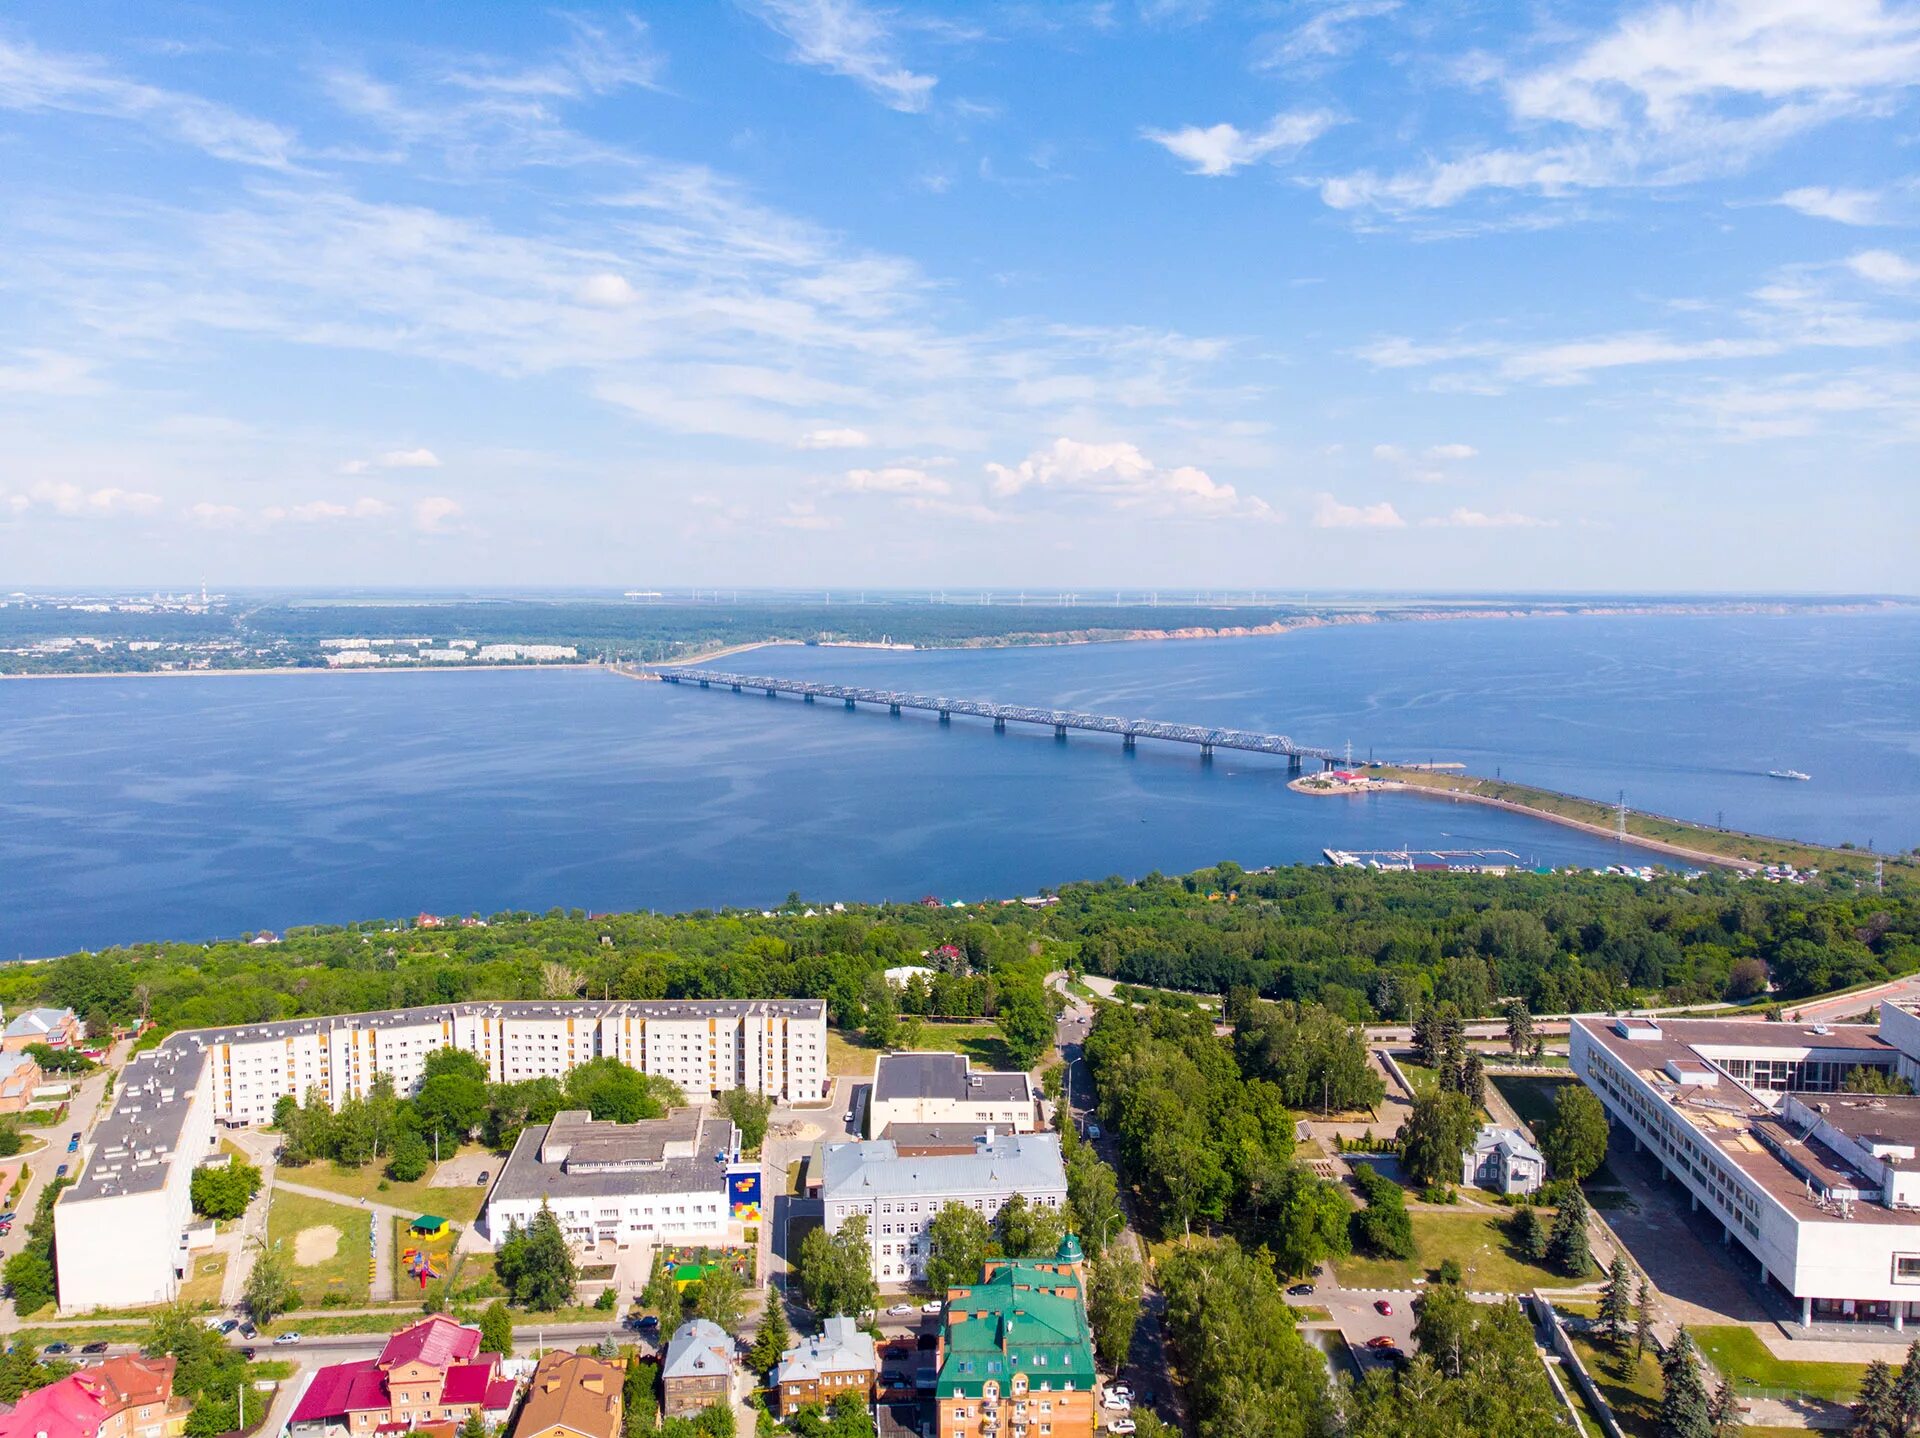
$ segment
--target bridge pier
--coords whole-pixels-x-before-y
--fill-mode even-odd
[[[889,705],[889,711],[892,716],[899,717],[902,712],[901,706],[897,703],[893,703]]]
[[[1300,755],[1296,753],[1288,755],[1288,773],[1296,775],[1303,771],[1303,763]]]
[[[845,708],[849,711],[855,710],[856,706],[855,700],[851,698],[845,698]]]
[[[815,702],[815,696],[811,693],[807,693],[802,696],[803,702],[810,705]]]
[[[743,692],[741,684],[735,683],[730,686],[731,692],[735,693],[739,693]]]
[[[704,690],[708,689],[710,686],[710,682],[704,678],[699,681],[699,687]]]
[[[1056,723],[1054,727],[1054,734],[1057,741],[1064,741],[1067,736],[1067,729],[1065,724]]]
[[[1123,736],[1123,751],[1134,751],[1136,748],[1136,736],[1130,733]]]
[[[1006,722],[1004,718],[996,717],[994,721],[994,732],[1001,734],[1006,733]]]
[[[943,709],[938,712],[938,722],[942,725],[949,725],[951,721],[950,716],[950,711]]]
[[[766,697],[770,699],[777,698],[777,693],[775,689],[771,688],[766,688],[765,693]]]
[[[1203,743],[1201,746],[1201,762],[1205,764],[1211,764],[1213,757],[1213,747],[1211,743]]]

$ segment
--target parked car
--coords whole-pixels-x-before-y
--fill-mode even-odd
[[[252,1340],[258,1336],[257,1328],[249,1321],[242,1321],[239,1330],[240,1335],[243,1339]]]
[[[1109,1400],[1118,1399],[1124,1406],[1131,1406],[1134,1400],[1134,1396],[1130,1386],[1125,1383],[1116,1383],[1108,1386],[1105,1397]]]
[[[256,1357],[256,1350],[252,1347],[246,1347],[240,1350],[242,1358],[247,1361],[253,1361]]]
[[[72,1345],[63,1341],[57,1341],[48,1345],[43,1349],[43,1353],[48,1356],[58,1356],[68,1354],[73,1351]]]
[[[1381,1299],[1376,1301],[1374,1305],[1377,1312],[1384,1316],[1392,1316],[1394,1310],[1390,1301],[1385,1299]]]
[[[851,1125],[854,1121],[854,1111],[850,1108],[844,1115],[844,1121],[847,1125]]]
[[[69,1141],[71,1145],[76,1145],[80,1142],[81,1134],[78,1130],[70,1134]]]
[[[1091,1140],[1098,1140],[1103,1135],[1100,1123],[1089,1120],[1086,1126],[1086,1137]]]
[[[1131,1434],[1135,1432],[1137,1425],[1130,1417],[1122,1417],[1114,1420],[1110,1423],[1107,1431],[1116,1434]]]
[[[490,1182],[490,1172],[486,1171],[481,1171],[476,1180],[477,1186],[484,1186]]]
[[[891,1306],[886,1311],[891,1315],[910,1315],[915,1311],[913,1305],[906,1303],[900,1303]]]
[[[218,1332],[223,1336],[232,1335],[239,1327],[238,1320],[228,1319],[218,1324]]]
[[[1379,1335],[1368,1340],[1365,1346],[1368,1350],[1382,1351],[1397,1347],[1395,1340],[1389,1335]]]
[[[923,1314],[934,1315],[942,1314],[944,1307],[943,1300],[933,1299],[922,1304],[920,1310]]]
[[[79,1139],[76,1137],[69,1141],[67,1148],[68,1154],[76,1153],[79,1146]]]
[[[56,1179],[66,1176],[69,1170],[69,1165],[62,1163],[56,1168]]]
[[[1109,1389],[1102,1397],[1102,1406],[1109,1410],[1123,1413],[1131,1409],[1132,1405],[1131,1399],[1124,1394],[1115,1390]]]
[[[85,1355],[103,1355],[108,1352],[109,1344],[105,1341],[96,1341],[84,1345],[79,1351]]]
[[[1303,1297],[1313,1295],[1316,1291],[1316,1285],[1311,1282],[1304,1282],[1290,1286],[1287,1290],[1288,1295]]]
[[[291,1331],[274,1336],[273,1343],[277,1345],[285,1345],[296,1344],[301,1341],[301,1334],[297,1331]]]

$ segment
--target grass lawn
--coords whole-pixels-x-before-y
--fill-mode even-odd
[[[1457,1213],[1417,1210],[1410,1214],[1416,1242],[1416,1259],[1408,1260],[1351,1257],[1335,1261],[1335,1270],[1342,1286],[1360,1288],[1407,1288],[1419,1277],[1431,1277],[1445,1259],[1453,1258],[1460,1264],[1467,1289],[1511,1293],[1568,1286],[1571,1281],[1559,1273],[1519,1256],[1506,1234],[1507,1214]],[[1541,1210],[1551,1223],[1550,1211]]]
[[[1569,1340],[1629,1438],[1655,1438],[1663,1383],[1658,1362],[1651,1347],[1635,1364],[1630,1346],[1622,1356],[1582,1334],[1569,1332]]]
[[[975,1066],[998,1071],[1012,1071],[1016,1066],[996,1026],[989,1021],[978,1023],[923,1023],[913,1051],[946,1051],[967,1054]],[[829,1070],[833,1076],[870,1077],[880,1050],[868,1045],[861,1036],[848,1034],[839,1028],[829,1027],[827,1039]]]
[[[1490,1076],[1492,1083],[1525,1123],[1539,1131],[1539,1126],[1552,1115],[1555,1097],[1568,1083],[1578,1083],[1571,1075],[1563,1076],[1497,1074]]]
[[[316,1306],[329,1294],[342,1294],[355,1303],[365,1304],[369,1291],[369,1217],[366,1211],[276,1189],[272,1196],[268,1226],[268,1242],[280,1246],[287,1255],[305,1306]],[[320,1234],[309,1240],[309,1263],[300,1263],[300,1234],[313,1230],[333,1229],[338,1236],[329,1254]]]
[[[1437,1082],[1437,1070],[1396,1054],[1396,1062],[1412,1087],[1416,1095],[1423,1096],[1433,1091]]]
[[[1842,1403],[1853,1401],[1866,1365],[1784,1360],[1775,1357],[1751,1328],[1735,1325],[1696,1328],[1689,1330],[1700,1348],[1719,1370],[1731,1378],[1742,1395],[1750,1395],[1757,1389],[1781,1390]]]
[[[202,1304],[217,1305],[221,1296],[227,1261],[226,1254],[197,1255],[192,1258],[192,1276],[181,1284],[178,1295],[179,1301],[190,1306]]]
[[[1327,1308],[1313,1305],[1299,1305],[1291,1308],[1297,1323],[1318,1322],[1331,1322],[1331,1313]]]
[[[372,1163],[357,1169],[343,1169],[329,1161],[320,1161],[295,1169],[285,1169],[286,1182],[322,1189],[356,1201],[362,1198],[393,1207],[412,1210],[413,1214],[436,1214],[469,1224],[477,1218],[488,1188],[474,1183],[453,1187],[430,1186],[431,1170],[424,1179],[408,1184],[385,1179],[380,1162]],[[483,1152],[479,1145],[463,1145],[461,1153]]]

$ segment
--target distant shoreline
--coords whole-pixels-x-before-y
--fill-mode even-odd
[[[95,670],[64,673],[0,674],[0,681],[27,680],[190,678],[213,677],[420,673],[451,673],[599,669],[609,667],[594,660],[569,663],[404,664],[373,666],[278,666],[231,668],[128,670]]]

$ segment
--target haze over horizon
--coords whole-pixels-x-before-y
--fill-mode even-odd
[[[0,18],[0,429],[0,575],[9,586],[215,581],[215,586],[1113,588],[1599,594],[1910,592],[1920,533],[1915,485],[1920,189],[1912,164],[1920,6],[1884,0],[1424,6],[1389,0],[874,6],[854,0],[740,0],[736,5],[447,9],[352,5],[304,15],[212,2],[116,10],[30,0]]]

